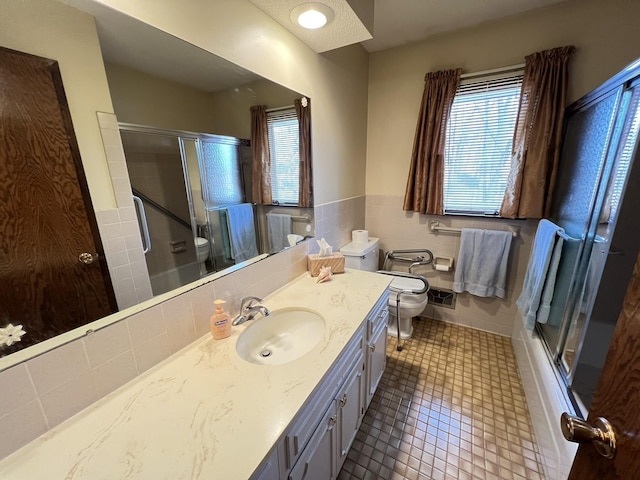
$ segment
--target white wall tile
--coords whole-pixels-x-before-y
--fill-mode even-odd
[[[168,357],[172,353],[169,347],[169,339],[166,331],[164,331],[156,336],[149,338],[144,342],[134,346],[134,353],[137,367],[139,372],[142,373]]]
[[[179,350],[196,339],[194,321],[188,294],[182,294],[167,301],[162,304],[165,326],[169,341],[169,346],[172,352]]]
[[[30,373],[37,391],[40,396],[82,375],[88,373],[89,369],[88,361],[82,341],[76,341],[64,345],[45,354],[32,359],[27,362],[27,367]]]
[[[216,299],[213,285],[210,283],[192,290],[189,294],[189,298],[197,337],[207,334],[210,330],[209,319],[215,310],[214,300]],[[228,307],[225,303],[224,308],[228,313]]]
[[[90,367],[94,368],[107,362],[120,355],[126,351],[131,349],[131,343],[128,328],[125,321],[121,321],[97,331],[87,336],[83,339]]]
[[[126,321],[129,331],[132,344],[135,347],[144,343],[162,333],[166,333],[166,326],[164,319],[163,309],[161,305],[157,305],[130,317]]]
[[[92,370],[93,379],[98,397],[102,397],[112,392],[137,376],[138,372],[133,350],[128,350],[113,358]]]
[[[1,372],[0,373],[0,411],[0,417],[4,416],[38,397],[25,364],[21,364]]]
[[[98,118],[98,123],[101,128],[106,129],[117,130],[118,128],[117,118],[116,118],[115,114],[106,112],[96,112],[97,120]]]
[[[60,386],[41,396],[40,399],[42,406],[49,428],[52,428],[93,403],[99,398],[94,382],[92,373],[89,372],[73,378],[65,384]]]
[[[9,414],[0,417],[0,431],[3,433],[0,437],[0,458],[4,457],[28,443],[32,440],[45,433],[48,428],[39,400],[34,400],[23,405]]]

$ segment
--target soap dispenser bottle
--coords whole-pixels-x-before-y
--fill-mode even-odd
[[[231,322],[229,314],[224,310],[222,306],[226,301],[219,299],[214,301],[216,309],[210,320],[210,327],[213,338],[217,340],[229,337],[231,333]]]

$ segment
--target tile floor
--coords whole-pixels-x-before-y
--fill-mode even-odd
[[[542,467],[538,461],[537,448],[510,340],[497,335],[427,319],[414,321],[414,337],[404,343],[403,352],[396,351],[396,339],[389,338],[387,368],[338,478],[339,480],[374,479],[492,480],[497,479],[522,480],[544,480]]]

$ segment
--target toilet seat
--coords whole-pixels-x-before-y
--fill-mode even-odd
[[[423,289],[424,285],[422,281],[414,278],[398,277],[394,277],[389,288],[390,292],[389,301],[389,306],[396,304],[398,293],[401,293],[400,297],[400,305],[407,304],[419,304],[427,301],[429,287],[424,293],[402,293],[404,291],[419,291]]]
[[[425,285],[420,279],[403,277],[398,276],[393,279],[389,287],[389,300],[388,300],[390,319],[389,324],[389,331],[392,336],[398,336],[397,322],[396,317],[398,306],[400,310],[400,337],[406,339],[412,336],[413,330],[412,319],[423,312],[428,302],[428,283],[426,290],[421,293],[408,293],[412,291],[419,291],[424,289]],[[397,302],[399,297],[399,306]]]

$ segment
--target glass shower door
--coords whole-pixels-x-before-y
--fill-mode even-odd
[[[144,204],[148,229],[152,247],[145,257],[154,295],[161,294],[198,279],[200,275],[196,254],[189,202],[185,181],[181,148],[179,137],[175,135],[121,129],[121,136],[126,158],[127,167],[134,195],[140,198]]]
[[[620,102],[621,88],[570,113],[568,117],[555,195],[556,200],[552,206],[550,219],[564,229],[568,236],[575,240],[564,242],[561,260],[558,270],[555,291],[547,323],[536,325],[554,361],[559,357],[574,305],[583,285],[585,276],[585,266],[582,260],[590,255],[593,240],[595,236],[590,230],[590,224],[596,204],[599,187],[605,168],[609,144],[615,127],[615,121]]]
[[[618,264],[636,255],[623,244],[629,243],[632,250],[635,242],[629,238],[637,228],[637,224],[628,222],[623,215],[618,222],[622,201],[634,203],[631,197],[638,196],[634,191],[625,192],[632,160],[636,152],[640,125],[640,87],[625,92],[621,108],[625,113],[621,126],[620,140],[612,154],[610,175],[604,180],[602,197],[592,222],[595,233],[595,240],[586,271],[586,280],[579,300],[573,313],[560,361],[572,394],[584,413],[590,406],[612,337],[628,278]],[[635,218],[638,212],[634,212],[630,215]]]

